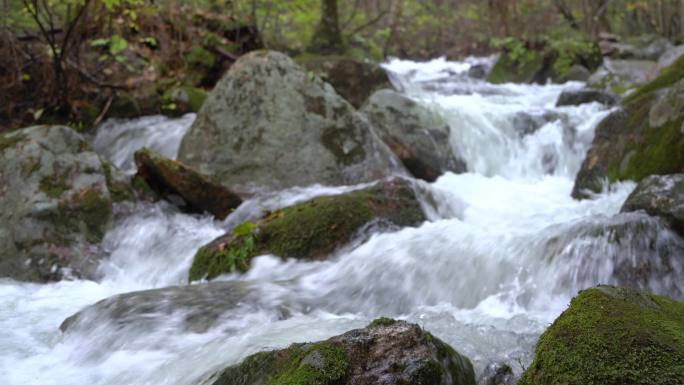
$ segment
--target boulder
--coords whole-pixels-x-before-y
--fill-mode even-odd
[[[208,177],[198,173],[179,162],[166,158],[144,147],[135,153],[135,160],[138,170],[135,178],[142,178],[145,182],[156,194],[178,205],[187,212],[200,213],[209,212],[218,219],[223,220],[236,208],[242,203],[241,198],[224,186]]]
[[[82,136],[70,128],[62,126],[35,126],[0,135],[0,277],[8,277],[21,280],[42,282],[61,279],[66,276],[92,278],[100,255],[95,245],[99,243],[110,224],[112,216],[112,196],[107,182],[114,182],[111,166],[104,164]]]
[[[107,298],[85,308],[64,320],[59,329],[66,333],[76,332],[81,333],[99,329],[108,324],[116,326],[107,330],[111,333],[122,331],[129,331],[143,333],[155,330],[171,319],[179,321],[181,329],[198,333],[205,332],[222,320],[233,315],[238,307],[243,306],[243,311],[256,311],[260,309],[270,309],[272,304],[262,299],[267,296],[259,295],[258,290],[243,282],[214,282],[206,284],[170,287],[126,293]],[[273,309],[284,317],[286,312],[285,307]]]
[[[620,101],[616,95],[603,91],[592,89],[580,89],[578,90],[566,90],[561,93],[556,104],[557,107],[564,106],[573,106],[595,102],[609,106],[613,106]]]
[[[367,121],[329,85],[316,76],[309,74],[283,54],[270,51],[256,51],[240,57],[209,95],[195,121],[182,141],[179,152],[179,161],[203,173],[214,176],[227,186],[249,190],[282,188],[315,184],[340,185],[361,183],[381,178],[389,173],[392,155],[386,147],[375,138]]]
[[[684,44],[673,47],[661,55],[657,62],[658,70],[662,70],[670,66],[682,56],[684,55]]]
[[[512,369],[509,365],[503,363],[495,362],[495,363],[488,364],[478,381],[478,385],[515,385],[517,379]]]
[[[589,197],[591,192],[601,191],[604,179],[610,182],[625,180],[639,181],[650,175],[660,175],[684,172],[684,108],[684,57],[678,60],[658,77],[633,92],[624,99],[620,110],[610,114],[597,126],[593,143],[577,176],[572,194],[577,199]]]
[[[641,212],[629,212],[606,217],[602,216],[590,217],[566,227],[555,235],[548,238],[539,253],[558,267],[554,281],[554,291],[563,292],[574,291],[591,286],[598,282],[647,290],[679,299],[684,301],[684,270],[680,269],[684,261],[684,240],[673,231],[665,220],[647,215]]]
[[[616,384],[642,384],[667,385],[684,383],[684,304],[665,297],[620,287],[601,286],[582,291],[572,301],[570,305],[540,337],[536,348],[534,360],[524,373],[518,385],[574,384],[593,385]]]
[[[376,384],[391,385],[418,384],[431,385],[475,385],[473,368],[469,359],[461,355],[452,348],[417,325],[383,318],[374,321],[365,328],[353,330],[325,341],[292,345],[285,349],[258,353],[248,357],[241,363],[215,374],[204,383],[214,385],[263,385],[267,384],[310,385],[372,385]]]
[[[272,254],[285,258],[292,258],[310,260],[321,260],[356,238],[368,236],[371,231],[418,225],[426,219],[410,182],[394,178],[371,187],[340,195],[320,197],[279,210],[270,213],[255,223],[245,223],[199,249],[194,258],[189,274],[190,281],[206,278],[210,279],[224,273],[248,271],[251,258],[259,255]]]
[[[650,215],[660,217],[666,220],[678,233],[684,237],[684,174],[674,174],[672,175],[655,175],[647,177],[641,181],[627,199],[622,208],[621,212],[628,212],[642,210]]]
[[[381,66],[374,62],[343,56],[322,56],[309,54],[296,58],[296,62],[307,70],[313,73],[332,85],[339,94],[356,108],[360,108],[372,93],[381,89],[393,89],[392,85],[387,74]]]
[[[414,177],[431,182],[435,181],[439,176],[448,171],[459,173],[465,172],[467,168],[464,161],[454,155],[449,139],[450,128],[446,122],[439,114],[417,103],[408,97],[392,90],[382,90],[373,94],[361,111],[365,114],[382,139]]]
[[[515,59],[510,53],[506,52],[502,53],[490,72],[486,80],[492,83],[496,84],[509,83],[545,83],[550,76],[550,72],[541,53],[530,50],[528,56],[524,61]]]
[[[596,89],[600,89],[611,92],[615,94],[624,94],[629,90],[644,84],[656,77],[658,72],[658,67],[656,61],[646,60],[613,60],[606,58],[602,66],[593,73],[587,81],[588,87]]]

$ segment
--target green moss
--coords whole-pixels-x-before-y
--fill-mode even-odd
[[[290,354],[286,355],[286,359],[282,359],[278,364],[279,368],[278,372],[269,378],[267,385],[331,385],[340,384],[346,375],[346,371],[349,366],[345,352],[341,348],[330,342],[323,342],[314,344],[303,350],[298,347],[293,347],[289,348]]]
[[[199,112],[208,95],[203,89],[189,86],[183,86],[170,89],[162,95],[162,113],[169,116],[179,116],[188,112]]]
[[[19,143],[25,140],[25,135],[15,132],[7,133],[0,136],[0,152],[3,152],[5,149],[15,147]]]
[[[667,385],[684,383],[684,304],[664,297],[627,289],[604,286],[583,291],[572,301],[570,306],[539,339],[534,360],[521,379],[518,385],[549,384],[617,385],[622,384]]]
[[[502,53],[500,58],[492,69],[487,79],[490,83],[499,84],[510,82],[521,83],[531,82],[537,73],[543,70],[544,64],[544,59],[542,55],[536,52],[529,50],[524,58],[514,59],[508,53]]]
[[[113,202],[118,202],[129,201],[134,200],[134,196],[133,192],[128,184],[114,180],[112,166],[108,161],[102,161],[101,163],[103,171],[106,181],[109,192]]]
[[[639,88],[634,92],[626,97],[624,100],[625,103],[631,103],[645,96],[652,94],[657,91],[673,85],[675,83],[684,77],[684,56],[679,57],[672,65],[664,69],[659,76],[650,82]]]
[[[82,221],[86,226],[85,230],[86,238],[89,242],[94,243],[101,241],[106,231],[111,220],[112,212],[111,201],[97,188],[87,188],[74,195],[63,209],[66,214]]]
[[[380,317],[372,321],[367,327],[370,328],[388,326],[389,326],[393,325],[399,321],[397,321],[393,319],[384,317]]]
[[[47,175],[42,178],[39,183],[39,189],[43,192],[49,197],[54,198],[59,198],[63,193],[69,189],[69,187],[66,182],[66,177],[63,175]]]
[[[255,247],[255,235],[251,234],[247,234],[234,238],[224,249],[206,246],[199,249],[194,258],[189,274],[189,281],[195,281],[204,278],[210,279],[225,273],[240,272],[246,272],[249,268],[249,263],[250,259],[257,255]]]
[[[194,46],[186,56],[186,61],[192,65],[197,66],[212,67],[215,63],[215,59],[213,54],[201,46]]]

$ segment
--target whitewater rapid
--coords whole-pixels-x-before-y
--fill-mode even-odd
[[[450,124],[453,150],[467,161],[470,172],[458,175],[447,173],[433,183],[416,182],[430,220],[417,228],[375,235],[362,244],[354,243],[324,262],[282,261],[272,256],[257,257],[248,273],[223,276],[220,280],[243,281],[256,288],[267,306],[239,308],[205,334],[186,331],[181,325],[182,314],[158,316],[160,326],[152,330],[131,330],[104,322],[65,335],[58,329],[63,320],[84,307],[114,294],[185,284],[195,250],[244,220],[257,218],[263,210],[286,206],[316,196],[340,193],[356,187],[306,186],[252,198],[224,221],[214,221],[210,217],[184,214],[164,202],[128,208],[105,237],[104,247],[110,256],[101,264],[99,281],[76,280],[37,285],[0,279],[0,385],[195,384],[207,374],[261,350],[284,347],[291,343],[320,340],[364,325],[377,316],[400,318],[419,324],[472,359],[478,375],[492,362],[507,362],[518,374],[530,361],[536,339],[560,313],[579,290],[601,283],[616,283],[615,269],[622,264],[638,264],[642,255],[654,246],[664,253],[681,246],[667,230],[642,214],[617,214],[635,184],[619,184],[592,200],[576,201],[569,197],[575,176],[590,145],[596,124],[610,111],[597,103],[557,108],[554,103],[562,90],[582,87],[581,82],[558,85],[494,85],[465,76],[472,65],[491,63],[491,59],[473,59],[452,63],[441,59],[423,63],[395,60],[386,63],[396,87],[414,99],[442,114]],[[173,158],[194,114],[178,119],[151,117],[128,121],[109,121],[102,125],[92,143],[101,154],[129,174],[133,172],[132,153],[145,145]],[[610,231],[598,231],[627,223],[653,225],[644,235],[657,243],[641,247],[639,238],[616,239]],[[680,276],[663,270],[657,278],[641,284],[651,290],[681,297]],[[521,132],[514,122],[520,118],[543,122],[536,130]]]

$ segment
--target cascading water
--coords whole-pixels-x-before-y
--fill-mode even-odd
[[[375,235],[361,244],[351,245],[324,262],[282,261],[270,255],[256,258],[249,273],[224,276],[220,280],[244,285],[256,300],[233,309],[208,331],[197,332],[184,327],[184,308],[162,314],[148,313],[146,326],[124,325],[102,318],[88,319],[64,335],[58,328],[64,319],[84,307],[114,294],[184,284],[195,250],[241,221],[256,218],[262,210],[281,207],[316,196],[343,192],[355,187],[309,186],[256,197],[246,202],[224,222],[180,213],[168,204],[141,204],[134,213],[119,219],[103,243],[110,257],[100,266],[100,281],[65,281],[42,285],[0,280],[0,384],[195,384],[207,374],[258,351],[286,346],[292,342],[317,341],[363,325],[379,315],[417,322],[472,359],[479,374],[491,362],[507,362],[517,372],[530,361],[536,338],[561,312],[578,290],[601,283],[629,283],[684,299],[683,269],[669,255],[683,254],[684,242],[653,218],[640,214],[617,214],[634,184],[621,184],[591,200],[578,202],[570,198],[573,179],[592,140],[594,126],[609,112],[598,104],[556,108],[554,103],[562,90],[582,85],[493,85],[466,76],[471,65],[488,64],[488,60],[473,59],[457,63],[441,60],[425,63],[394,61],[387,64],[397,87],[418,101],[439,111],[450,123],[453,149],[468,162],[469,173],[443,175],[433,184],[417,183],[431,220],[419,227]],[[181,138],[194,116],[175,120],[155,117],[129,122],[107,122],[101,127],[93,145],[106,157],[126,171],[133,171],[132,152],[145,145],[173,157]]]

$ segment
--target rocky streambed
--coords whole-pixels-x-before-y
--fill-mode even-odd
[[[472,76],[471,68],[491,68],[491,58],[420,63],[395,60],[384,64],[394,89],[383,79],[376,84],[360,84],[377,92],[334,91],[340,77],[319,74],[278,53],[260,51],[242,57],[221,80],[198,114],[175,119],[156,117],[104,123],[92,139],[60,127],[35,127],[0,136],[0,253],[0,383],[7,384],[385,384],[485,384],[610,383],[648,380],[655,384],[675,384],[684,380],[684,304],[684,243],[682,236],[682,176],[669,174],[684,171],[677,162],[648,161],[643,167],[634,159],[654,153],[648,145],[661,142],[677,156],[679,112],[662,106],[678,99],[678,83],[659,78],[623,101],[584,90],[580,81],[556,85],[492,84]],[[612,151],[605,151],[617,115],[636,132]],[[651,128],[666,127],[667,138],[658,140]],[[619,114],[638,114],[634,121]],[[616,182],[601,191],[603,181]]]

